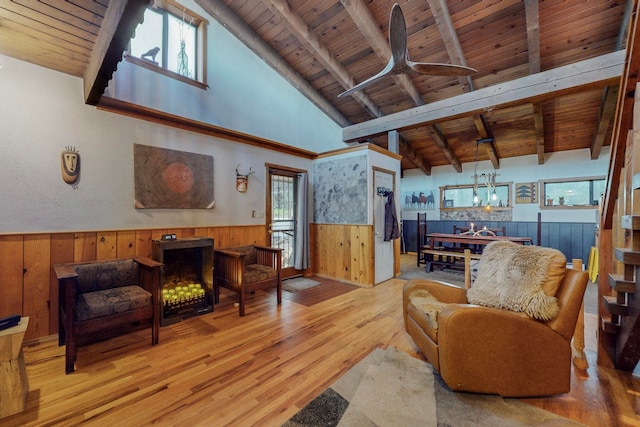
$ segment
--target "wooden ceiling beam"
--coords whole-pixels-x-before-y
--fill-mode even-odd
[[[541,72],[539,23],[539,4],[538,0],[525,0],[525,7],[529,69],[529,74],[535,74]],[[539,166],[545,163],[545,148],[543,110],[542,103],[533,103],[533,113],[536,153]]]
[[[462,172],[462,166],[460,161],[453,151],[450,145],[447,141],[439,126],[436,124],[426,126],[427,130],[438,146],[442,151],[448,160],[457,172],[460,173]]]
[[[362,0],[340,0],[341,3],[352,19],[357,25],[359,29],[369,44],[383,63],[386,63],[392,54],[388,41],[375,20],[367,6]],[[392,76],[397,84],[412,100],[417,107],[425,104],[419,92],[409,77],[405,74],[396,74]],[[419,156],[417,152],[406,138],[400,136],[400,145],[407,157],[412,162],[427,175],[431,175],[431,166],[423,157]],[[444,135],[440,134],[444,141],[436,141],[437,144],[444,143],[444,146],[449,147],[449,153],[445,152],[445,156],[452,156],[453,160],[452,165],[461,164],[458,158],[453,152]]]
[[[534,103],[533,106],[534,130],[535,134],[535,141],[536,151],[538,163],[540,165],[544,164],[545,160],[544,132],[543,113],[542,108],[542,103]]]
[[[618,86],[611,86],[604,89],[602,97],[598,119],[594,136],[590,149],[592,160],[598,159],[605,141],[606,134],[614,117],[616,108],[619,88]]]
[[[311,102],[336,123],[343,127],[352,124],[337,108],[324,97],[305,79],[295,70],[270,46],[245,23],[221,0],[195,0],[197,4],[216,20],[274,70],[278,73]]]
[[[445,0],[427,0],[432,14],[448,55],[453,64],[467,66],[466,60],[454,26],[449,13]],[[462,86],[468,86],[468,90],[476,90],[470,75],[458,77]]]
[[[408,140],[401,135],[400,134],[399,143],[399,147],[404,153],[403,157],[405,157],[411,161],[428,176],[432,175],[431,174],[431,166],[428,161],[418,154],[414,147],[410,144]]]
[[[357,26],[359,30],[382,62],[381,67],[387,63],[392,54],[388,41],[375,20],[366,4],[361,0],[340,0],[340,2]],[[397,85],[410,97],[416,106],[425,104],[419,92],[409,77],[405,74],[394,74],[392,76]],[[350,89],[352,87],[345,87],[345,89]]]
[[[545,149],[544,126],[543,111],[543,107],[541,102],[537,102],[532,105],[534,126],[535,140],[536,151],[539,165],[544,164],[545,160]]]
[[[619,85],[614,87],[608,87],[604,88],[597,122],[592,143],[590,148],[591,152],[591,159],[598,159],[605,140],[606,133],[611,123],[614,119],[616,108]],[[632,12],[634,7],[634,0],[627,0],[624,14],[622,20],[616,43],[616,50],[623,49],[625,44]]]
[[[618,51],[521,78],[438,101],[408,110],[396,113],[343,128],[343,138],[344,142],[360,140],[383,134],[394,129],[401,131],[437,123],[443,120],[451,120],[501,108],[528,103],[534,103],[560,96],[596,89],[615,84],[620,80],[624,63],[625,51]]]
[[[83,83],[85,103],[89,105],[97,105],[119,63],[122,59],[122,55],[135,31],[137,25],[143,21],[145,9],[150,5],[150,0],[111,0],[109,4],[83,77]]]
[[[348,89],[354,86],[355,82],[348,72],[335,58],[306,24],[300,16],[293,12],[286,0],[261,0],[280,21],[325,68],[343,87]],[[383,117],[382,111],[368,95],[362,91],[358,91],[351,95],[374,117]]]
[[[445,0],[427,0],[431,11],[445,46],[448,55],[452,63],[467,66],[466,59],[446,4]],[[479,139],[493,138],[486,122],[485,117],[481,114],[477,114],[473,116],[474,123],[478,131]],[[494,169],[500,169],[499,157],[494,142],[485,144],[485,149]],[[458,80],[464,91],[475,91],[475,86],[470,76],[459,76]]]
[[[539,14],[539,4],[538,0],[525,0],[525,10],[526,20],[527,38],[529,69],[529,74],[535,74],[541,71],[540,48]]]
[[[499,169],[500,165],[499,161],[499,157],[496,149],[494,139],[488,130],[485,120],[484,115],[474,115],[473,118],[476,127],[478,131],[480,138],[478,139],[491,139],[491,142],[484,143],[483,145],[490,160],[494,169]]]

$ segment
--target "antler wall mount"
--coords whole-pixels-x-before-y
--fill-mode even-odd
[[[246,174],[241,174],[239,171],[240,164],[238,164],[236,168],[236,190],[239,192],[243,193],[247,191],[248,187],[248,180],[249,176],[255,173],[255,171],[253,171],[252,167],[249,168],[249,172]]]

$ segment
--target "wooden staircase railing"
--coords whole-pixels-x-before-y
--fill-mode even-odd
[[[639,285],[640,251],[640,131],[640,104],[636,105],[636,89],[640,81],[640,25],[638,0],[632,0],[631,5],[627,38],[625,66],[621,78],[613,127],[610,158],[606,189],[601,206],[601,214],[599,227],[598,292],[599,299],[598,312],[600,322],[598,338],[598,364],[628,371],[634,370],[640,359],[640,297],[636,297],[636,290]]]
[[[640,360],[640,298],[636,297],[636,291],[639,285],[637,280],[640,276],[637,272],[640,267],[640,216],[625,215],[621,219],[621,227],[631,234],[631,248],[615,248],[615,258],[623,264],[623,274],[609,274],[609,283],[613,291],[612,295],[603,295],[603,304],[610,316],[601,318],[601,329],[603,333],[615,336],[616,345],[615,352],[613,356],[614,366],[618,369],[632,372]]]

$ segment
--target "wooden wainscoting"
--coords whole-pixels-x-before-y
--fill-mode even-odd
[[[0,236],[0,318],[12,314],[19,314],[30,318],[28,330],[25,336],[25,341],[58,333],[58,302],[57,281],[54,276],[51,266],[56,263],[100,260],[136,256],[151,257],[152,240],[161,238],[162,234],[175,233],[178,238],[200,236],[213,238],[216,248],[248,244],[266,245],[266,229],[264,225],[244,226],[151,229],[110,231],[88,231],[78,232],[4,235]]]
[[[311,271],[316,275],[364,287],[374,287],[374,231],[372,225],[334,224],[311,224],[310,228],[311,256]]]

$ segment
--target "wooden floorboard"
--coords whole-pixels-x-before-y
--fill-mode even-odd
[[[74,374],[64,375],[64,347],[57,347],[57,336],[24,343],[30,388],[26,412],[0,420],[2,426],[126,425],[193,426],[279,426],[376,347],[395,347],[415,357],[422,357],[403,329],[401,303],[403,280],[393,279],[371,288],[360,288],[305,305],[285,297],[282,305],[277,306],[274,293],[259,291],[248,300],[245,317],[239,317],[233,294],[224,292],[213,312],[161,328],[159,345],[151,346],[150,330],[138,331],[81,349]],[[589,352],[590,367],[586,372],[573,369],[571,393],[550,398],[522,399],[528,403],[591,426],[640,426],[640,380],[630,374],[595,366],[595,353]],[[344,285],[336,282],[332,285],[337,289]]]

